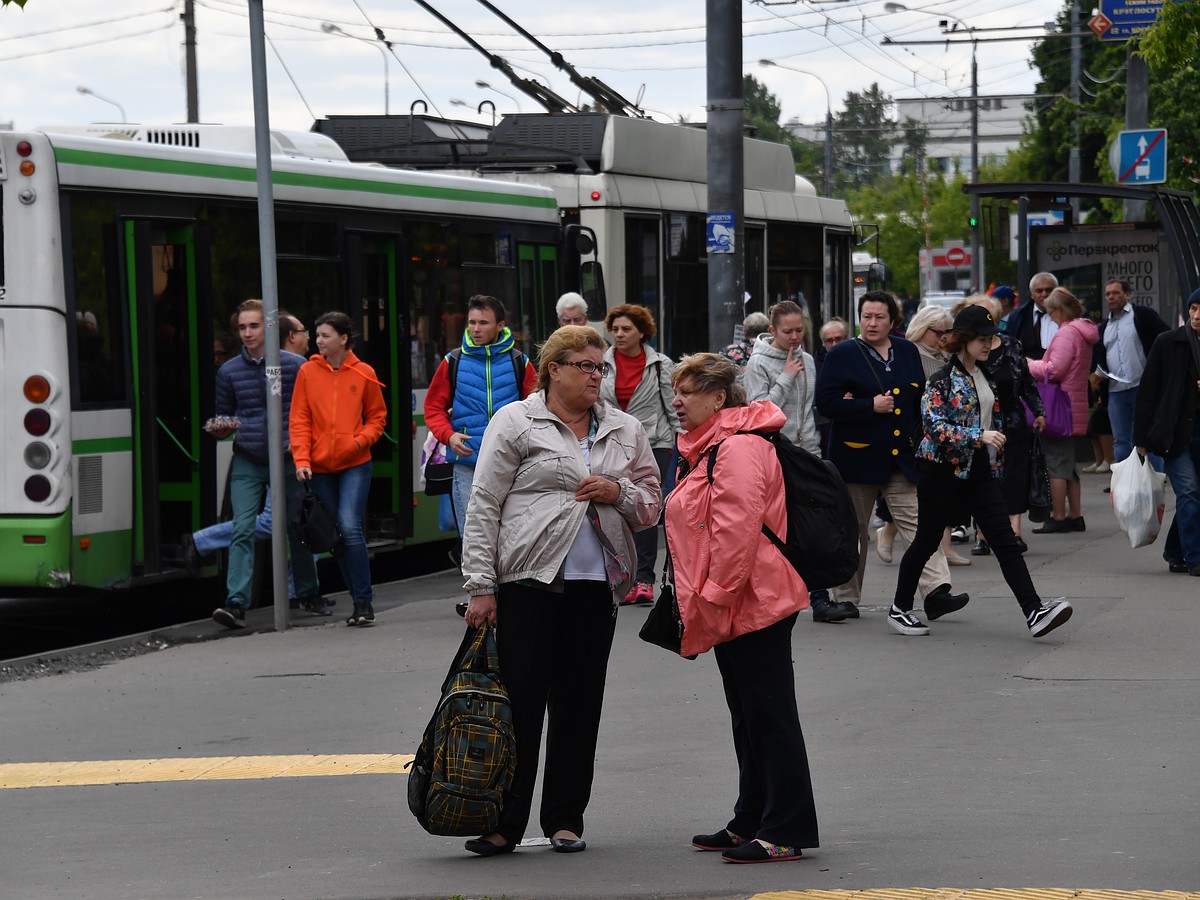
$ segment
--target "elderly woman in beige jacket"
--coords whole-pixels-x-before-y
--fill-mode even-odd
[[[590,795],[608,659],[615,627],[616,606],[630,586],[636,561],[633,533],[653,526],[659,519],[662,501],[658,470],[645,430],[636,419],[598,399],[605,367],[602,337],[588,326],[563,326],[540,348],[539,391],[496,412],[484,435],[467,512],[462,567],[471,599],[465,617],[469,626],[496,622],[500,669],[511,700],[518,766],[496,832],[466,842],[466,850],[488,857],[512,851],[521,840],[530,815],[544,719],[548,710],[547,753],[540,814],[541,830],[558,853],[583,851],[583,817]]]

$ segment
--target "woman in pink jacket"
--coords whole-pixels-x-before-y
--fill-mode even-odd
[[[1088,414],[1088,380],[1092,365],[1092,349],[1099,339],[1098,327],[1086,316],[1081,302],[1065,288],[1057,287],[1045,301],[1046,312],[1059,328],[1041,360],[1029,360],[1029,371],[1035,380],[1057,383],[1068,396],[1071,406],[1072,437],[1043,437],[1052,501],[1051,518],[1032,532],[1038,534],[1086,531],[1086,526],[1081,511],[1081,490],[1080,473],[1075,460],[1075,435],[1086,435]]]
[[[714,353],[685,356],[673,373],[674,408],[684,432],[678,440],[682,476],[667,502],[665,524],[683,629],[681,653],[689,656],[714,648],[730,713],[739,774],[739,795],[732,818],[723,830],[694,836],[691,843],[699,850],[720,851],[726,862],[743,863],[800,859],[801,849],[819,846],[817,821],[805,745],[798,718],[790,636],[799,611],[809,606],[807,586],[761,530],[763,523],[780,535],[787,529],[783,476],[772,443],[746,431],[778,432],[787,420],[782,411],[768,400],[747,404],[736,364]],[[709,479],[708,456],[719,448]]]

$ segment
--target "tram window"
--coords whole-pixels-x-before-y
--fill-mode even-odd
[[[513,265],[512,242],[509,234],[483,233],[465,233],[461,235],[460,244],[463,264],[509,266]]]
[[[80,195],[70,198],[71,247],[72,269],[70,277],[72,296],[68,298],[68,309],[73,308],[75,333],[72,344],[74,379],[77,401],[83,404],[106,404],[124,402],[126,382],[122,308],[118,279],[117,242],[112,223],[116,220],[115,202],[110,198]]]
[[[338,259],[340,254],[337,226],[331,222],[304,220],[281,216],[277,219],[276,232],[277,257],[294,257]]]

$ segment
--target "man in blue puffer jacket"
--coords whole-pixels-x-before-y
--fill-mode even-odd
[[[219,439],[235,433],[234,456],[230,473],[230,487],[233,516],[233,532],[229,549],[226,603],[213,612],[213,620],[230,628],[243,628],[246,609],[250,606],[250,591],[253,569],[255,519],[260,511],[269,482],[265,327],[261,300],[251,299],[239,304],[230,323],[243,344],[241,352],[221,366],[217,373],[215,410],[218,416],[237,418],[239,425],[211,427],[207,430]],[[295,379],[304,358],[281,350],[283,439],[285,452],[285,481],[290,495],[304,490],[297,480],[288,447],[288,420]],[[295,540],[291,540],[291,555],[296,591],[302,606],[320,600],[316,571],[311,554]]]

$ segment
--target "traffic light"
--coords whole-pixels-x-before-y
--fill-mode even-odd
[[[970,229],[975,230],[979,225],[979,218],[971,214],[968,218],[968,224]]]

